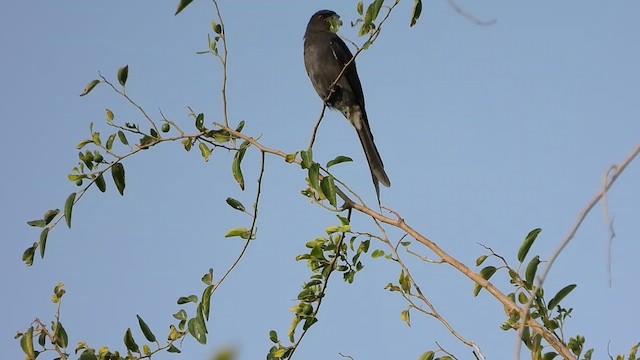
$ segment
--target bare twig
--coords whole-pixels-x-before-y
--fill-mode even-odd
[[[494,24],[498,21],[494,19],[485,21],[486,20],[481,20],[471,14],[463,9],[453,0],[447,0],[448,4],[452,7],[455,12],[464,17],[473,23],[477,25],[484,26],[489,26]]]
[[[607,191],[601,191],[603,195],[602,200],[603,214],[609,229],[608,260],[608,275],[609,287],[613,286],[612,285],[612,250],[613,242],[616,236],[616,235],[613,223],[614,221],[612,217],[610,216],[609,211]],[[603,190],[604,190],[608,183],[611,176],[616,174],[618,170],[617,166],[613,164],[606,173],[603,178]]]
[[[223,109],[223,113],[225,124],[228,128],[229,124],[228,115],[228,105],[226,92],[228,76],[227,68],[228,60],[228,51],[226,35],[226,29],[219,7],[217,0],[212,0],[215,7],[219,22],[222,29],[220,36],[223,44],[224,53],[222,57],[218,56],[223,66],[223,78],[221,90],[222,94]]]

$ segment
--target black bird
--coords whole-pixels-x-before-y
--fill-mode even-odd
[[[379,200],[379,182],[388,188],[391,182],[384,170],[383,162],[375,145],[368,121],[365,109],[365,102],[361,83],[357,73],[355,61],[351,61],[353,56],[349,49],[339,36],[331,31],[331,22],[340,18],[335,12],[328,10],[320,10],[312,16],[307,26],[304,38],[304,60],[307,73],[317,93],[326,103],[328,107],[336,109],[342,113],[355,128],[365,153],[370,169],[378,198]],[[349,63],[339,80],[332,86],[347,63]]]

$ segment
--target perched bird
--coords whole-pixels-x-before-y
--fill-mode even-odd
[[[340,111],[355,128],[365,153],[369,165],[376,191],[379,201],[379,184],[389,187],[391,182],[384,170],[383,162],[375,145],[365,110],[365,102],[361,83],[357,73],[355,61],[351,61],[353,56],[349,49],[340,37],[331,30],[331,22],[340,18],[335,12],[328,10],[322,10],[315,13],[311,18],[307,26],[304,38],[304,60],[307,73],[317,93],[329,107]],[[338,78],[346,64],[348,64],[342,76]]]

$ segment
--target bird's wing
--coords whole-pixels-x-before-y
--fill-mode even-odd
[[[349,64],[342,77],[347,81],[352,91],[356,97],[361,108],[364,109],[365,106],[364,101],[364,96],[360,80],[356,69],[355,60]],[[352,59],[353,55],[345,43],[339,36],[334,34],[330,42],[331,49],[334,56],[338,61],[342,67]]]

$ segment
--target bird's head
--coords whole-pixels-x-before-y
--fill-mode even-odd
[[[320,10],[314,14],[311,18],[307,27],[307,31],[329,31],[335,33],[337,33],[342,23],[338,14],[333,11],[329,10]]]

